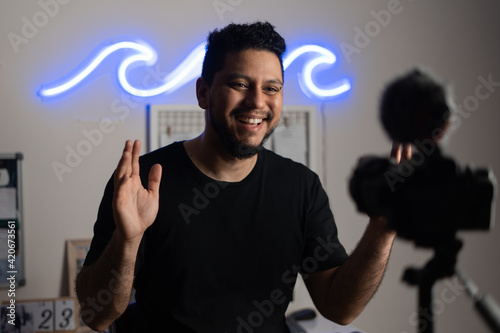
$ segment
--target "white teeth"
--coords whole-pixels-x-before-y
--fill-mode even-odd
[[[237,118],[241,121],[247,123],[256,124],[260,124],[263,120],[264,119],[254,118]]]

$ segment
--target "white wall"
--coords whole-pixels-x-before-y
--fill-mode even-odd
[[[500,28],[498,17],[500,7],[495,0],[473,1],[398,1],[378,0],[353,2],[318,0],[303,1],[221,0],[230,10],[218,14],[212,0],[142,1],[67,1],[43,0],[39,1],[2,1],[0,16],[0,75],[1,85],[0,152],[24,152],[26,258],[27,286],[18,289],[18,299],[58,296],[65,292],[64,247],[66,239],[91,237],[95,215],[105,183],[113,170],[125,139],[146,139],[146,104],[195,104],[193,82],[171,94],[140,101],[133,101],[116,88],[110,69],[119,58],[109,62],[82,87],[74,92],[54,101],[43,101],[35,94],[41,84],[59,78],[73,68],[96,46],[105,40],[119,36],[130,36],[146,40],[158,50],[160,72],[168,73],[195,46],[204,40],[209,30],[236,21],[270,20],[287,39],[289,45],[317,43],[336,51],[339,56],[339,67],[332,70],[332,80],[344,73],[353,79],[353,89],[347,97],[321,103],[307,98],[298,88],[295,71],[287,74],[285,100],[286,104],[312,104],[326,111],[326,174],[325,184],[339,226],[341,239],[351,251],[363,233],[367,218],[357,213],[347,191],[347,181],[359,156],[370,153],[387,154],[390,145],[377,120],[378,97],[386,82],[415,65],[424,65],[452,83],[457,103],[470,102],[475,94],[479,75],[500,83],[500,49],[496,35]],[[376,296],[354,325],[368,332],[416,332],[413,316],[416,309],[416,288],[406,286],[400,279],[405,266],[424,264],[431,255],[430,251],[415,249],[411,243],[397,240],[386,277]],[[500,99],[498,83],[488,98],[481,100],[476,110],[463,118],[444,150],[462,162],[491,167],[496,174],[500,174],[500,155],[498,151],[500,117],[496,114]],[[500,248],[500,229],[488,233],[474,232],[460,234],[465,244],[459,256],[459,264],[481,288],[500,300],[500,270],[493,265]],[[462,289],[439,283],[435,292],[437,332],[487,331],[485,326],[473,311],[471,301]],[[52,167],[54,161],[64,164],[68,147],[75,149],[85,138],[82,131],[95,129],[101,117],[123,117],[83,161],[59,181]],[[397,12],[363,45],[358,44],[358,52],[350,55],[341,52],[341,45],[355,45],[356,28],[377,28],[372,10],[378,12],[393,5]],[[34,31],[22,30],[27,22],[42,19],[43,4],[53,14]],[[12,33],[27,37],[25,42],[14,47],[9,39]],[[301,290],[292,309],[309,304]],[[6,293],[0,291],[0,300],[8,299]]]

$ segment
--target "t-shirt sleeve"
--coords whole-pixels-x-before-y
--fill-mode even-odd
[[[333,214],[330,208],[328,197],[321,184],[318,176],[314,174],[312,185],[309,190],[308,201],[308,207],[306,219],[306,232],[303,262],[308,264],[303,266],[311,268],[308,272],[324,270],[341,265],[348,257],[347,253],[338,238],[338,233]]]
[[[114,188],[113,177],[111,177],[107,184],[98,210],[97,219],[94,225],[94,236],[93,236],[90,248],[85,259],[84,266],[89,265],[98,260],[109,242],[115,229],[112,207],[113,194]]]

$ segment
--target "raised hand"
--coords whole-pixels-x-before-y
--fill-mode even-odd
[[[144,232],[154,221],[158,212],[159,202],[159,189],[162,171],[161,166],[157,164],[152,167],[149,174],[148,189],[144,188],[141,182],[139,170],[139,157],[141,142],[137,140],[133,143],[128,140],[125,145],[123,153],[114,175],[114,187],[113,212],[117,231],[124,242],[136,242],[141,240]]]

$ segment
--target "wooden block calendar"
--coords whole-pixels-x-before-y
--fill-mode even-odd
[[[77,332],[78,326],[78,304],[76,298],[61,298],[40,299],[32,300],[22,300],[12,299],[3,303],[1,307],[0,332],[5,333],[16,332],[20,331],[24,333],[53,332],[51,333],[70,333]]]

